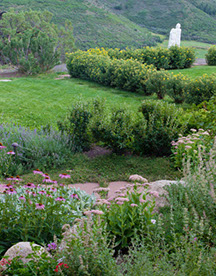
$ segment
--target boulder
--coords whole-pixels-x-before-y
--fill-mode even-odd
[[[18,256],[20,256],[20,259],[25,263],[29,262],[31,259],[26,257],[30,254],[33,253],[32,247],[36,247],[35,246],[39,247],[39,249],[37,252],[37,254],[40,256],[44,251],[45,253],[45,249],[39,245],[35,244],[31,244],[33,245],[31,246],[30,242],[19,242],[8,249],[4,255],[5,258],[6,256],[10,259],[12,259]]]

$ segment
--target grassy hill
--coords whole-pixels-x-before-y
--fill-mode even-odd
[[[186,40],[198,40],[198,41],[214,43],[216,42],[216,0],[180,0],[176,1],[170,0],[144,0],[106,0],[105,3],[107,7],[117,14],[122,15],[141,26],[145,27],[154,32],[168,35],[171,28],[175,27],[176,23],[181,23],[182,27],[182,38]],[[104,2],[102,0],[98,1]]]
[[[0,0],[0,10],[8,10],[11,6],[18,10],[31,8],[33,9],[42,10],[46,9],[52,12],[54,15],[53,21],[58,24],[63,24],[66,19],[72,20],[74,28],[74,33],[76,40],[76,44],[79,48],[84,49],[91,47],[115,47],[124,48],[128,46],[137,48],[148,45],[154,45],[159,37],[153,34],[158,33],[168,37],[170,30],[179,22],[182,26],[182,39],[187,40],[194,40],[211,43],[215,43],[216,39],[216,0],[162,0],[144,0],[56,0]]]
[[[76,0],[21,0],[0,0],[0,10],[4,10],[6,11],[11,7],[15,8],[17,11],[30,8],[34,10],[42,10],[46,9],[52,12],[54,15],[53,21],[57,24],[64,24],[65,19],[69,19],[72,23],[74,27],[74,34],[76,41],[77,48],[85,49],[98,46],[101,47],[117,47],[121,48],[130,47],[142,47],[148,45],[155,45],[158,37],[153,36],[150,31],[140,26],[121,15],[117,15],[105,9],[103,5],[94,5],[94,1]]]

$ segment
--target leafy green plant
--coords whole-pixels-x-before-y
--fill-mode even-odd
[[[140,186],[146,187],[146,184],[130,184],[124,189],[122,188],[119,194],[118,194],[113,198],[108,199],[108,201],[102,200],[97,202],[101,206],[100,208],[104,213],[103,217],[107,226],[108,233],[110,233],[110,238],[114,239],[115,249],[125,249],[131,244],[131,240],[137,235],[144,235],[150,228],[154,227],[155,220],[153,220],[154,216],[153,212],[154,206],[154,200],[146,197],[151,194],[147,191],[139,191]],[[155,196],[159,196],[156,193]]]
[[[142,153],[152,155],[163,156],[170,155],[171,151],[171,141],[176,139],[178,137],[178,133],[183,132],[187,129],[188,120],[182,121],[181,118],[184,113],[183,109],[175,107],[175,104],[169,104],[164,102],[160,102],[153,100],[146,100],[142,102],[140,109],[144,117],[147,122],[147,126],[145,130],[145,134],[143,137],[139,138],[140,150]]]
[[[23,186],[19,186],[17,182],[21,181],[18,177],[13,180],[9,180],[15,183],[5,185],[5,192],[0,198],[0,210],[1,214],[0,221],[1,226],[0,231],[1,240],[0,245],[6,249],[10,247],[11,245],[20,241],[33,241],[40,244],[47,243],[52,240],[54,235],[60,238],[62,226],[66,223],[72,224],[76,217],[77,218],[82,217],[84,209],[91,208],[94,202],[94,197],[88,195],[83,191],[69,188],[63,185],[58,188],[45,187],[31,183],[29,183]],[[44,175],[44,182],[57,183],[57,181],[52,181],[49,176]],[[31,221],[29,218],[31,215]]]
[[[216,65],[216,47],[215,45],[213,46],[208,49],[208,53],[206,55],[206,60],[208,65]]]
[[[171,74],[168,79],[167,84],[167,93],[174,101],[177,104],[183,103],[185,99],[187,84],[189,80],[188,78],[180,73],[175,75]]]

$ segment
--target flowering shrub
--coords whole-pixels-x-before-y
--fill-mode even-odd
[[[117,49],[107,49],[108,54],[111,58],[122,59],[129,59],[131,58],[140,62],[144,64],[145,63],[149,65],[154,65],[158,69],[168,69],[187,68],[191,67],[191,66],[195,60],[195,52],[193,48],[173,46],[169,49],[158,47],[157,48],[145,47],[141,49],[132,50],[130,49],[123,50]]]
[[[175,167],[182,168],[183,164],[183,159],[185,163],[186,161],[190,162],[193,167],[197,165],[200,159],[200,155],[199,157],[200,152],[198,151],[204,151],[207,153],[212,145],[213,142],[211,137],[209,136],[209,132],[202,129],[197,130],[195,129],[191,129],[192,133],[186,136],[182,136],[180,133],[177,141],[172,141],[172,150],[174,162]]]
[[[214,46],[216,45],[212,46],[208,49],[208,53],[206,55],[206,60],[208,65],[216,65],[216,46]]]
[[[0,233],[1,238],[0,245],[2,247],[7,248],[11,245],[20,241],[33,241],[37,243],[47,243],[51,241],[54,235],[60,236],[62,226],[66,223],[72,224],[75,219],[83,216],[83,210],[92,207],[94,203],[94,198],[83,191],[67,187],[60,183],[60,187],[36,185],[29,183],[23,186],[18,186],[18,181],[11,181],[5,185],[5,192],[0,197],[0,226],[1,224]]]
[[[145,85],[145,81],[147,80],[150,73],[155,70],[153,66],[144,65],[137,61],[133,60],[116,60],[118,59],[111,60],[109,56],[96,54],[89,51],[77,51],[77,52],[69,54],[68,57],[67,67],[71,77],[77,77],[95,81],[99,83],[125,89],[126,90],[134,92],[139,92],[145,94],[146,89]]]
[[[207,101],[211,99],[210,98],[216,94],[216,75],[214,74],[207,76],[209,75],[204,74],[203,76],[192,79],[188,82],[186,89],[186,97],[185,101],[190,104],[195,104],[197,105],[203,102],[203,101]]]
[[[147,95],[156,94],[158,99],[163,99],[167,92],[167,82],[169,81],[170,75],[165,70],[161,70],[153,73],[152,73],[146,82],[146,85]]]
[[[0,124],[0,140],[2,144],[6,147],[0,151],[0,174],[5,176],[12,175],[21,174],[25,172],[38,167],[41,169],[45,169],[58,167],[66,163],[68,159],[72,157],[73,145],[73,141],[71,141],[67,135],[61,135],[61,133],[51,128],[51,129],[47,131],[42,129],[40,130],[31,130],[20,126],[5,124]],[[11,154],[15,151],[16,154]]]

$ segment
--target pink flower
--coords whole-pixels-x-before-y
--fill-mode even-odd
[[[25,194],[26,193],[30,195],[32,194],[32,192],[28,190],[25,190]]]
[[[116,204],[121,205],[123,205],[123,202],[117,201]]]
[[[193,147],[186,145],[188,146],[185,146],[186,149],[191,149]]]
[[[158,198],[159,197],[159,193],[156,191],[150,191],[149,193],[155,197]]]
[[[175,152],[173,153],[176,155],[179,153]]]
[[[53,182],[49,177],[45,177],[43,180],[43,182],[49,183],[53,183]]]
[[[156,220],[155,219],[151,219],[151,223],[154,224],[156,223]]]
[[[50,178],[50,176],[46,173],[41,175],[45,178]]]
[[[41,194],[46,194],[46,191],[42,190],[37,193]]]
[[[8,155],[15,155],[15,152],[11,151],[7,152]]]
[[[24,196],[23,196],[20,196],[19,199],[24,201],[25,203],[26,199]]]
[[[69,196],[73,198],[79,199],[78,195],[77,194],[73,194]]]
[[[38,174],[43,175],[43,172],[38,169],[37,169],[33,171],[34,174]]]
[[[66,184],[63,183],[59,184],[60,186],[64,187],[65,185]]]
[[[63,174],[59,174],[59,177],[62,178],[71,178],[71,176],[65,173],[61,173]]]
[[[128,202],[130,200],[127,198],[123,198],[119,197],[115,199],[115,201],[126,202],[124,201]]]
[[[6,183],[5,188],[13,188],[13,185],[11,184],[7,184]]]
[[[61,196],[55,199],[57,201],[65,201],[66,199]]]
[[[101,215],[105,213],[99,210],[92,210],[91,212],[94,214]]]
[[[8,178],[5,180],[12,181],[22,181],[22,178],[21,180],[19,176],[14,177],[12,176]]]
[[[141,198],[139,201],[141,202],[139,203],[145,203],[147,201]]]
[[[3,149],[7,147],[2,145],[4,144],[0,143],[0,144],[0,149]]]
[[[32,183],[27,183],[27,184],[23,186],[26,188],[35,188],[36,186]]]
[[[36,209],[44,209],[45,207],[46,206],[41,203],[36,203]]]
[[[5,191],[7,192],[5,193],[10,194],[15,194],[18,193],[14,190],[16,189],[11,188]]]
[[[133,207],[138,207],[138,205],[133,203],[130,205]]]
[[[48,194],[47,192],[46,197],[51,197],[52,198],[53,197],[49,192]]]
[[[49,189],[51,193],[52,192],[56,192],[57,190],[57,189],[53,187]]]

